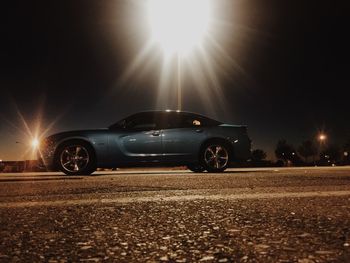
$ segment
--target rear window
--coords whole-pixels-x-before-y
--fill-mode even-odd
[[[159,126],[163,129],[183,128],[200,127],[216,126],[221,124],[220,122],[207,118],[203,116],[191,114],[171,113],[165,113],[160,115],[158,119],[159,122]]]

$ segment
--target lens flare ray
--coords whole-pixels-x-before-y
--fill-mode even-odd
[[[141,78],[140,76],[151,66],[153,71],[158,73],[156,79],[157,95],[155,101],[157,109],[173,108],[177,103],[177,109],[190,108],[186,103],[186,96],[196,91],[198,98],[195,104],[201,103],[209,111],[215,115],[215,113],[225,111],[227,104],[219,74],[230,74],[234,71],[245,79],[250,79],[245,71],[234,59],[226,49],[222,38],[228,37],[224,32],[237,32],[239,25],[233,25],[221,20],[220,15],[213,13],[219,11],[214,0],[149,0],[141,4],[145,12],[145,20],[148,24],[150,34],[148,39],[117,82],[119,88],[127,84],[129,80],[134,81]],[[149,77],[148,81],[152,82]]]

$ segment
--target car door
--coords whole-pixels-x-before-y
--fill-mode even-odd
[[[133,116],[125,120],[125,126],[120,133],[114,138],[116,145],[123,156],[122,161],[124,163],[149,162],[158,162],[162,156],[161,137],[161,131],[157,127],[155,116],[150,113],[144,113]]]
[[[200,147],[202,143],[205,139],[206,135],[205,129],[200,125],[202,124],[199,118],[195,115],[184,115],[181,113],[172,113],[168,115],[168,118],[164,118],[161,123],[162,129],[162,144],[163,156],[165,161],[174,162],[181,162],[194,161],[198,159],[198,154]]]

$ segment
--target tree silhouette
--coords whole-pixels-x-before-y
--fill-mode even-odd
[[[303,141],[301,145],[298,148],[298,152],[305,160],[305,162],[308,162],[308,159],[309,157],[317,155],[317,148],[314,143],[310,140],[305,140],[307,141]]]
[[[343,149],[343,163],[346,164],[350,164],[350,140],[349,140],[344,144]]]
[[[252,159],[252,161],[256,162],[260,162],[264,160],[265,158],[266,160],[267,153],[260,149],[255,149],[257,150],[252,151],[251,155]]]
[[[341,155],[341,151],[339,147],[335,145],[329,145],[325,150],[320,153],[320,161],[323,163],[332,163],[332,164],[337,162],[340,161]]]
[[[288,144],[286,140],[284,139],[280,140],[279,140],[276,146],[275,153],[276,157],[281,160],[287,161],[291,160],[291,161],[295,159],[296,156],[294,148],[292,145]]]

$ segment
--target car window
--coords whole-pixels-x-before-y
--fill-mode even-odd
[[[197,127],[208,126],[216,126],[220,124],[220,122],[195,114],[184,114],[172,112],[168,112],[170,113],[159,114],[157,117],[157,121],[161,129],[187,128]]]
[[[143,131],[149,130],[156,129],[157,126],[155,117],[151,114],[144,114],[142,115],[141,115],[134,117],[131,118],[126,121],[126,128],[130,130]]]
[[[180,125],[181,121],[181,117],[179,113],[166,112],[166,113],[159,114],[157,120],[161,129],[167,129],[178,128],[182,125]]]
[[[202,127],[216,126],[222,123],[219,122],[202,116],[193,114],[194,115],[187,115],[183,116],[183,119],[181,125],[183,127]]]
[[[159,118],[160,127],[163,129],[185,128],[186,128],[202,126],[203,124],[203,120],[197,116],[185,115],[177,113],[166,113]]]
[[[175,112],[158,112],[154,113],[150,112],[145,112],[143,113],[139,113],[128,117],[109,127],[112,128],[124,128],[132,130],[142,130],[165,129],[184,128],[199,127],[204,126],[204,127],[221,125],[221,123],[217,121],[200,115],[194,114],[186,114]]]

